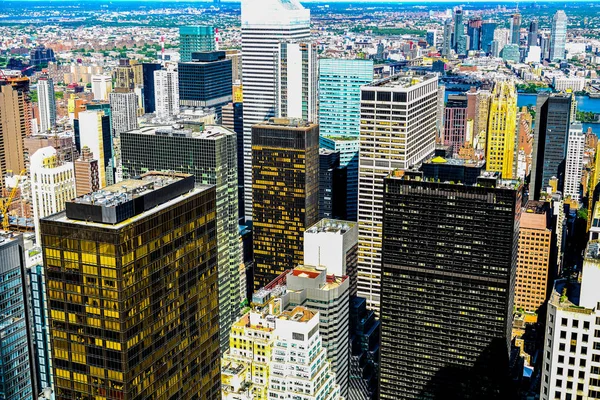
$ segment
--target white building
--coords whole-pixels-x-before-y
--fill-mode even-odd
[[[296,0],[243,0],[241,18],[243,64],[242,68],[244,95],[244,202],[246,218],[251,219],[252,213],[252,154],[251,147],[252,137],[251,126],[262,122],[275,115],[277,90],[276,81],[276,56],[280,42],[303,41],[310,40],[310,11],[306,9]]]
[[[101,189],[107,186],[107,174],[105,169],[107,152],[110,155],[112,151],[106,152],[104,146],[102,122],[102,118],[104,115],[104,111],[92,110],[79,112],[79,125],[80,145],[82,149],[86,146],[90,149],[90,151],[98,161],[99,184]]]
[[[318,112],[317,108],[318,96],[317,48],[315,43],[280,43],[278,47],[277,79],[276,116],[282,118],[296,118],[311,122],[318,123]]]
[[[528,49],[527,55],[525,59],[525,63],[540,63],[542,56],[542,50],[540,46],[529,46]]]
[[[154,71],[154,83],[155,101],[156,109],[155,113],[157,118],[167,120],[173,116],[179,114],[179,87],[177,66],[174,64],[168,64],[166,69]]]
[[[494,47],[493,56],[495,57],[499,57],[502,51],[507,44],[510,43],[510,30],[505,28],[499,28],[494,31],[493,38],[494,36],[494,41],[498,44]]]
[[[34,221],[37,245],[41,245],[40,230],[39,223],[40,219],[59,212],[65,210],[65,203],[76,197],[76,188],[74,168],[73,163],[63,163],[58,159],[56,150],[52,147],[45,147],[36,151],[30,158],[31,189],[34,217]]]
[[[45,75],[43,75],[38,81],[37,85],[38,93],[39,115],[39,133],[47,133],[52,130],[56,123],[56,110],[54,86],[52,79]]]
[[[138,102],[138,97],[134,92],[118,93],[113,92],[109,94],[112,123],[112,131],[113,137],[117,137],[122,133],[128,131],[133,130],[138,128],[137,114]]]
[[[106,101],[109,99],[109,95],[112,91],[112,80],[111,76],[105,75],[91,75],[92,92],[94,96],[94,100],[102,101]]]
[[[575,92],[579,91],[583,91],[585,89],[586,81],[584,77],[553,77],[553,85],[555,90],[563,92],[570,90]]]
[[[383,179],[395,170],[405,170],[418,165],[434,151],[437,129],[438,79],[436,75],[415,76],[407,75],[399,75],[361,87],[361,106],[358,209],[359,237],[358,280],[358,295],[367,299],[368,307],[378,312],[380,299],[382,230],[383,224]]]
[[[565,54],[567,30],[568,19],[567,16],[563,10],[558,10],[554,16],[552,22],[549,57],[551,61],[561,60],[565,60]]]
[[[595,399],[600,398],[600,347],[599,343],[600,333],[600,292],[597,287],[600,280],[600,252],[599,241],[588,243],[584,259],[581,283],[565,279],[557,280],[554,285],[554,289],[548,304],[545,339],[544,343],[542,376],[540,400]]]
[[[580,189],[582,176],[585,145],[585,136],[582,125],[579,123],[575,123],[570,126],[568,138],[568,142],[565,171],[564,194],[565,198],[569,197],[575,201],[580,202]]]

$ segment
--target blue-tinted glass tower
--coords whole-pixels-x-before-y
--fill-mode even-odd
[[[195,52],[206,52],[215,50],[215,44],[214,27],[210,26],[183,26],[179,28],[180,38],[180,61],[185,62],[192,61],[192,54]]]

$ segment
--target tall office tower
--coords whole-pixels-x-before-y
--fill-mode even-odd
[[[491,44],[494,39],[494,33],[496,29],[498,24],[496,22],[489,20],[485,20],[487,21],[483,21],[481,29],[481,49],[488,54],[492,53],[491,52]]]
[[[235,84],[236,82],[241,84],[242,78],[242,54],[241,50],[233,49],[225,50],[226,54],[226,58],[232,60],[232,80]]]
[[[53,387],[52,361],[50,345],[50,329],[48,317],[48,305],[46,293],[47,293],[42,256],[40,247],[35,247],[27,251],[27,281],[29,293],[29,303],[31,315],[31,321],[36,321],[31,324],[30,339],[33,350],[32,353],[35,366],[34,371],[36,378],[35,383],[38,393],[42,392],[44,389]]]
[[[502,181],[497,173],[485,173],[478,180],[478,185],[439,183],[425,175],[418,179],[410,176],[386,178],[383,215],[381,318],[382,323],[380,375],[380,399],[397,399],[443,398],[448,394],[461,399],[512,399],[506,392],[510,385],[508,365],[512,325],[513,301],[522,188],[514,181]],[[489,221],[494,221],[494,229],[489,229]]]
[[[252,126],[263,122],[271,117],[275,116],[277,88],[276,83],[276,59],[279,43],[297,41],[310,41],[310,11],[302,6],[298,0],[243,0],[242,5],[242,42],[243,64],[244,108],[244,202],[246,219],[252,219],[253,192],[252,181]]]
[[[516,159],[516,164],[517,178],[525,181],[528,176],[530,176],[533,156],[533,134],[532,130],[533,124],[533,119],[526,107],[523,107],[517,117],[517,123],[518,135],[516,152],[518,156]]]
[[[468,36],[464,34],[457,38],[456,41],[456,53],[459,55],[467,55],[468,49]]]
[[[112,77],[108,75],[92,75],[91,78],[92,92],[94,96],[93,99],[99,101],[108,101],[109,97],[109,93],[112,92]]]
[[[566,43],[568,19],[567,16],[563,10],[558,10],[554,16],[552,22],[549,57],[550,61],[563,60],[565,59],[565,47]]]
[[[449,19],[444,22],[443,39],[443,43],[441,55],[447,58],[451,53],[453,45],[452,41],[453,29],[452,21],[453,20]]]
[[[546,192],[552,177],[558,177],[558,191],[562,191],[564,187],[565,161],[568,144],[568,136],[570,124],[571,94],[554,94],[550,95],[538,95],[536,106],[536,118],[534,126],[534,140],[533,161],[530,185],[530,199],[539,200],[541,192]]]
[[[113,78],[115,81],[114,87],[115,91],[123,93],[124,92],[133,92],[136,86],[135,81],[134,70],[129,59],[120,59],[118,64],[113,71]]]
[[[195,52],[209,52],[215,50],[215,42],[214,27],[210,26],[182,26],[179,28],[180,42],[180,62],[188,62],[192,61],[192,54]]]
[[[458,154],[460,149],[466,141],[467,127],[467,96],[461,95],[449,95],[446,103],[444,120],[443,143],[448,146],[452,147],[453,154]]]
[[[4,177],[8,171],[12,171],[17,174],[25,168],[24,140],[26,136],[31,136],[31,103],[29,95],[29,78],[20,78],[18,79],[0,79],[0,191],[5,187]]]
[[[437,75],[414,76],[406,75],[400,75],[361,87],[361,107],[358,214],[359,230],[358,295],[367,299],[368,307],[375,310],[379,309],[380,297],[383,190],[383,178],[398,169],[408,169],[419,164],[435,150],[438,83]]]
[[[236,133],[237,161],[238,189],[238,216],[240,220],[245,220],[244,215],[244,206],[243,202],[244,196],[244,157],[243,134],[243,101],[235,101],[227,105],[222,108],[222,125]]]
[[[315,43],[307,42],[283,42],[278,44],[276,68],[276,108],[275,115],[279,118],[296,118],[311,122],[318,123],[317,102],[318,85],[317,48]]]
[[[465,26],[463,16],[463,9],[457,8],[454,12],[454,20],[453,43],[453,47],[456,52],[458,47],[460,38],[464,35]]]
[[[579,123],[570,124],[569,130],[567,152],[565,162],[565,176],[563,193],[565,198],[569,198],[573,201],[579,203],[581,200],[581,186],[584,160],[585,144],[585,136],[582,125]]]
[[[178,64],[179,78],[179,97],[181,106],[202,107],[216,108],[215,109],[220,119],[222,107],[226,105],[233,100],[232,89],[232,61],[226,58],[226,53],[223,51],[211,51],[213,52],[193,53],[191,62],[182,62]]]
[[[373,82],[373,60],[366,60],[320,59],[319,64],[319,125],[321,138],[320,146],[331,150],[340,152],[340,165],[347,167],[348,180],[347,187],[347,219],[356,220],[357,216],[358,182],[358,143],[360,116],[360,86]]]
[[[88,146],[83,146],[80,157],[74,161],[74,168],[76,188],[76,197],[80,197],[87,194],[98,191],[100,188],[100,177],[98,164],[98,160],[93,158],[95,157]]]
[[[113,155],[112,136],[108,125],[109,121],[109,117],[105,115],[103,111],[93,111],[87,111],[79,113],[78,128],[79,133],[78,135],[80,147],[80,153],[84,153],[84,147],[88,147],[90,151],[98,161],[98,175],[100,188],[107,186],[108,182],[115,178],[107,176],[110,174],[109,167],[112,167]]]
[[[467,32],[469,39],[469,50],[481,50],[482,27],[483,23],[482,19],[480,17],[476,17],[468,21]]]
[[[514,82],[510,81],[504,81],[496,83],[491,94],[487,136],[486,152],[487,170],[502,173],[503,179],[511,179],[515,176],[514,161],[517,117],[517,93]]]
[[[224,353],[222,360],[222,399],[261,400],[292,397],[311,399],[336,400],[340,399],[340,386],[335,381],[335,376],[327,359],[327,351],[323,344],[319,329],[320,314],[298,305],[289,311],[282,311],[284,297],[266,298],[266,304],[255,303],[256,307],[242,317],[233,325],[231,333],[231,348]],[[256,297],[257,302],[263,301],[262,297]]]
[[[320,148],[319,153],[319,219],[325,218],[346,219],[347,178],[347,168],[340,166],[340,153],[329,149]]]
[[[357,270],[358,248],[358,225],[356,222],[326,219],[322,219],[317,223],[306,230],[304,234],[304,265],[309,265],[326,268],[328,273],[338,276],[348,276],[350,279],[350,295],[355,297],[357,289]]]
[[[299,120],[279,119],[272,118],[269,122],[252,126],[253,219],[254,259],[254,290],[264,287],[290,266],[301,264],[303,259],[303,236],[305,229],[317,222],[318,218],[319,172],[319,126]]]
[[[39,121],[40,119],[39,132],[46,133],[53,129],[56,123],[56,108],[54,88],[53,80],[47,75],[42,75],[38,81],[37,85],[38,91]]]
[[[112,125],[112,133],[113,137],[118,137],[121,133],[136,129],[138,128],[137,113],[137,95],[131,91],[126,93],[109,93]]]
[[[173,64],[168,64],[166,69],[158,70],[154,72],[154,87],[155,113],[158,119],[169,120],[179,113],[179,87],[177,66]]]
[[[437,132],[436,139],[436,143],[442,143],[442,138],[444,127],[445,102],[445,86],[441,84],[438,88],[437,97],[437,121],[436,126]]]
[[[505,46],[510,43],[510,30],[503,28],[495,29],[494,34],[493,40],[496,44],[494,51],[491,52],[494,57],[499,57],[501,54]]]
[[[552,212],[549,203],[530,200],[521,212],[519,239],[517,271],[516,275],[514,308],[530,313],[537,313],[540,307],[545,303],[549,278],[555,275],[551,268],[556,264],[550,260],[554,253],[552,227]]]
[[[550,57],[550,40],[551,39],[546,36],[542,35],[540,35],[540,45],[542,52],[542,58],[545,59]]]
[[[479,90],[477,94],[474,123],[474,133],[478,140],[474,140],[474,143],[481,142],[480,149],[484,150],[486,145],[488,124],[490,105],[492,96],[490,91],[486,90]]]
[[[162,69],[161,64],[157,63],[143,63],[142,68],[144,95],[143,97],[144,101],[144,109],[146,114],[150,114],[156,111],[155,95],[154,72]]]
[[[520,13],[517,11],[516,13],[511,16],[510,23],[510,32],[511,38],[510,43],[513,44],[519,45],[520,43],[520,33],[522,21],[522,17]]]
[[[150,173],[136,180],[127,180],[91,195],[78,198],[68,204],[65,212],[42,219],[41,226],[52,334],[52,349],[56,399],[92,398],[101,393],[107,397],[124,399],[151,398],[159,400],[200,398],[217,400],[219,396],[218,290],[215,188],[194,188],[194,179],[191,175]]]
[[[379,368],[380,330],[381,325],[379,320],[377,319],[374,311],[367,309],[366,299],[359,297],[351,297],[350,304],[350,330],[351,352],[349,390],[348,400],[361,400],[378,398]]]
[[[219,313],[221,344],[225,349],[228,344],[228,336],[232,322],[239,317],[239,305],[246,298],[245,287],[242,294],[239,288],[240,275],[239,267],[243,262],[239,241],[237,182],[237,166],[236,137],[235,133],[221,126],[204,126],[200,124],[184,124],[182,129],[169,126],[154,126],[123,133],[121,137],[121,149],[124,178],[132,178],[149,170],[172,171],[194,175],[196,186],[209,185],[216,185],[216,210],[219,286]]]
[[[574,280],[561,279],[555,282],[548,306],[543,364],[540,395],[541,400],[577,398],[590,399],[600,398],[600,367],[598,363],[600,359],[600,348],[597,343],[600,327],[600,296],[597,287],[600,276],[600,254],[598,241],[588,243],[584,256],[581,284]]]
[[[29,341],[29,334],[32,328],[27,302],[26,281],[26,272],[23,237],[19,236],[3,236],[0,240],[0,290],[7,299],[0,303],[0,335],[2,339],[0,346],[2,353],[2,367],[0,371],[0,379],[2,383],[0,387],[0,398],[11,400],[32,399],[37,397],[37,385],[33,382],[35,377],[35,364]]]
[[[436,35],[437,37],[437,31],[435,30],[428,30],[426,36],[426,41],[429,46],[435,47],[437,44]]]
[[[529,27],[528,36],[528,45],[529,47],[538,45],[538,36],[539,22],[536,20],[532,20],[530,23]]]
[[[36,234],[36,243],[41,246],[40,225],[40,219],[64,210],[66,203],[76,197],[75,175],[73,163],[62,162],[57,156],[56,150],[51,147],[48,147],[37,150],[30,158],[31,191],[35,230]]]

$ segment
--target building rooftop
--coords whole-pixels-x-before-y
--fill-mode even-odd
[[[284,311],[276,318],[280,319],[289,320],[297,322],[308,322],[317,314],[302,306],[296,306],[293,310],[289,311]]]
[[[331,219],[323,219],[318,222],[310,227],[304,232],[312,234],[321,233],[338,233],[342,235],[344,234],[356,226],[357,226],[357,222],[346,221]]]
[[[547,216],[547,212],[549,212],[549,204],[541,201],[528,201],[527,205],[523,208],[521,216],[520,224],[521,228],[533,229],[540,230],[545,230],[548,228],[547,223],[548,221]]]
[[[491,187],[499,189],[517,190],[522,186],[521,182],[517,180],[503,180],[500,172],[484,171],[477,179],[477,184],[471,186]],[[387,177],[394,180],[417,181],[427,181],[432,183],[445,184],[454,184],[460,186],[466,186],[462,183],[458,183],[446,181],[442,182],[435,182],[432,180],[428,180],[423,178],[422,174],[419,175],[418,171],[410,170],[406,171],[402,170],[395,170]]]
[[[379,80],[367,85],[363,86],[363,88],[371,88],[382,87],[398,89],[407,88],[422,83],[432,80],[437,80],[437,75],[433,74],[421,75],[413,75],[402,73],[383,79]]]
[[[442,164],[456,166],[460,166],[478,168],[483,168],[485,165],[485,160],[471,160],[456,158],[445,158],[440,156],[436,156],[429,159],[423,162],[425,164]]]
[[[600,242],[596,241],[591,241],[586,248],[584,258],[589,259],[600,260]]]
[[[294,118],[270,118],[269,120],[255,125],[256,126],[262,126],[284,128],[312,128],[318,125],[306,121],[302,119]]]
[[[165,125],[147,126],[126,132],[132,134],[139,134],[161,136],[177,137],[181,138],[200,139],[208,140],[211,139],[215,140],[227,135],[235,135],[235,133],[227,128],[219,125],[205,125],[201,122],[193,122],[189,121],[170,125]]]

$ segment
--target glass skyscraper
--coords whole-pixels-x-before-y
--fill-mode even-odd
[[[183,26],[179,28],[180,38],[180,62],[187,62],[192,61],[192,53],[199,52],[211,51],[215,50],[215,46],[214,27],[210,26]]]
[[[347,200],[347,219],[356,221],[357,215],[358,181],[358,142],[360,118],[360,87],[373,82],[373,61],[358,59],[353,60],[331,59],[320,59],[319,64],[319,104],[320,146],[332,150],[340,152],[340,166],[346,166],[348,171]]]
[[[28,335],[28,307],[26,306],[24,249],[22,236],[14,237],[0,237],[0,291],[1,295],[0,309],[0,398],[7,400],[33,399],[33,391],[32,382],[33,378]]]
[[[565,59],[565,49],[567,32],[567,28],[568,20],[567,16],[563,10],[558,10],[554,16],[552,21],[552,25],[550,41],[550,60],[552,61]]]

